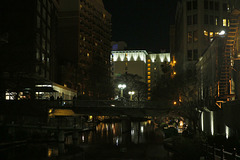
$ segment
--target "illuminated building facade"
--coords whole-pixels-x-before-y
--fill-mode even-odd
[[[1,27],[1,43],[0,48],[1,56],[0,61],[1,75],[1,99],[38,98],[40,93],[42,97],[48,98],[53,91],[52,87],[45,90],[43,88],[36,87],[37,85],[48,86],[53,86],[53,82],[55,82],[57,73],[56,70],[57,66],[56,59],[56,29],[58,17],[58,12],[59,2],[56,0],[44,0],[12,1],[4,0],[1,4],[1,10],[3,17],[1,17]],[[46,90],[49,95],[43,95]]]
[[[122,51],[112,51],[112,70],[113,78],[126,73],[132,74],[136,74],[141,77],[142,77],[142,81],[147,84],[147,91],[148,95],[147,99],[151,101],[151,92],[156,83],[158,78],[163,74],[161,66],[164,62],[170,63],[170,53],[149,53],[148,54],[146,50],[126,50]]]
[[[59,78],[59,83],[73,89],[78,90],[78,95],[87,96],[94,99],[98,98],[101,99],[110,97],[109,93],[111,92],[110,83],[110,65],[111,43],[111,16],[104,8],[102,0],[73,0],[70,4],[68,0],[61,0],[59,16],[59,26],[58,31],[59,35],[58,42],[58,47],[57,51],[60,57],[59,63],[61,67],[58,69],[61,74]]]
[[[221,134],[225,134],[227,138],[232,135],[238,130],[240,130],[239,123],[238,119],[240,111],[239,107],[240,93],[240,87],[239,83],[240,79],[240,65],[239,42],[240,14],[240,10],[234,9],[229,16],[229,20],[230,24],[229,28],[226,33],[214,39],[209,46],[201,56],[196,64],[198,84],[198,96],[199,103],[204,109],[201,116],[201,123],[203,131],[213,135],[216,133]]]
[[[176,66],[177,72],[181,73],[187,70],[195,68],[195,63],[210,44],[214,38],[218,35],[221,30],[227,30],[230,24],[229,20],[228,15],[237,4],[238,2],[235,0],[182,0],[178,2],[175,21],[175,55],[177,63]]]

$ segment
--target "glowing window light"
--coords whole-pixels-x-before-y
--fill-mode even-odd
[[[226,137],[228,140],[229,136],[229,127],[227,126],[225,126],[225,131]]]
[[[123,61],[124,61],[125,57],[125,54],[123,53],[121,54],[119,54],[120,60]]]
[[[160,61],[163,62],[165,57],[162,53],[159,57],[160,57]]]
[[[227,26],[227,19],[223,19],[223,26]]]
[[[211,134],[214,135],[214,115],[212,110],[210,113],[211,129]]]
[[[149,56],[152,62],[154,62],[157,56],[156,54],[150,54]]]
[[[201,117],[201,128],[203,132],[204,130],[204,112],[202,112]]]

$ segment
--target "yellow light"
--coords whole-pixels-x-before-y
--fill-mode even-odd
[[[53,109],[49,109],[49,113],[52,113]]]
[[[173,104],[176,105],[177,103],[178,102],[174,101]]]
[[[148,76],[148,79],[151,79],[151,76]]]
[[[91,121],[93,117],[90,115],[89,118]]]
[[[176,61],[174,59],[173,63],[176,64]]]
[[[180,121],[180,125],[182,128],[183,124],[183,121]]]
[[[173,72],[174,75],[176,75],[176,72]]]

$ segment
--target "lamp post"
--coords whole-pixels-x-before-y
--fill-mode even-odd
[[[132,101],[132,96],[136,93],[133,91],[129,91],[128,93],[130,96],[130,101]]]
[[[126,84],[119,84],[118,87],[121,91],[121,96],[119,97],[123,97],[123,89],[127,88],[126,87]]]

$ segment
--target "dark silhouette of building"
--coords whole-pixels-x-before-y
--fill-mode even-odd
[[[35,97],[34,90],[36,84],[50,82],[55,80],[56,56],[56,32],[57,16],[58,0],[26,0],[22,1],[4,0],[1,3],[1,19],[0,32],[1,40],[0,47],[1,59],[0,57],[1,98],[5,98],[5,91],[16,91],[30,90],[26,92],[32,92],[31,96]]]
[[[104,8],[104,6],[101,0],[73,0],[70,4],[68,0],[62,0],[60,3],[59,22],[58,33],[58,46],[57,51],[59,55],[59,72],[61,73],[58,80],[59,83],[73,89],[78,90],[78,96],[85,96],[89,98],[98,99],[106,98],[110,97],[110,65],[111,43],[111,16]]]

